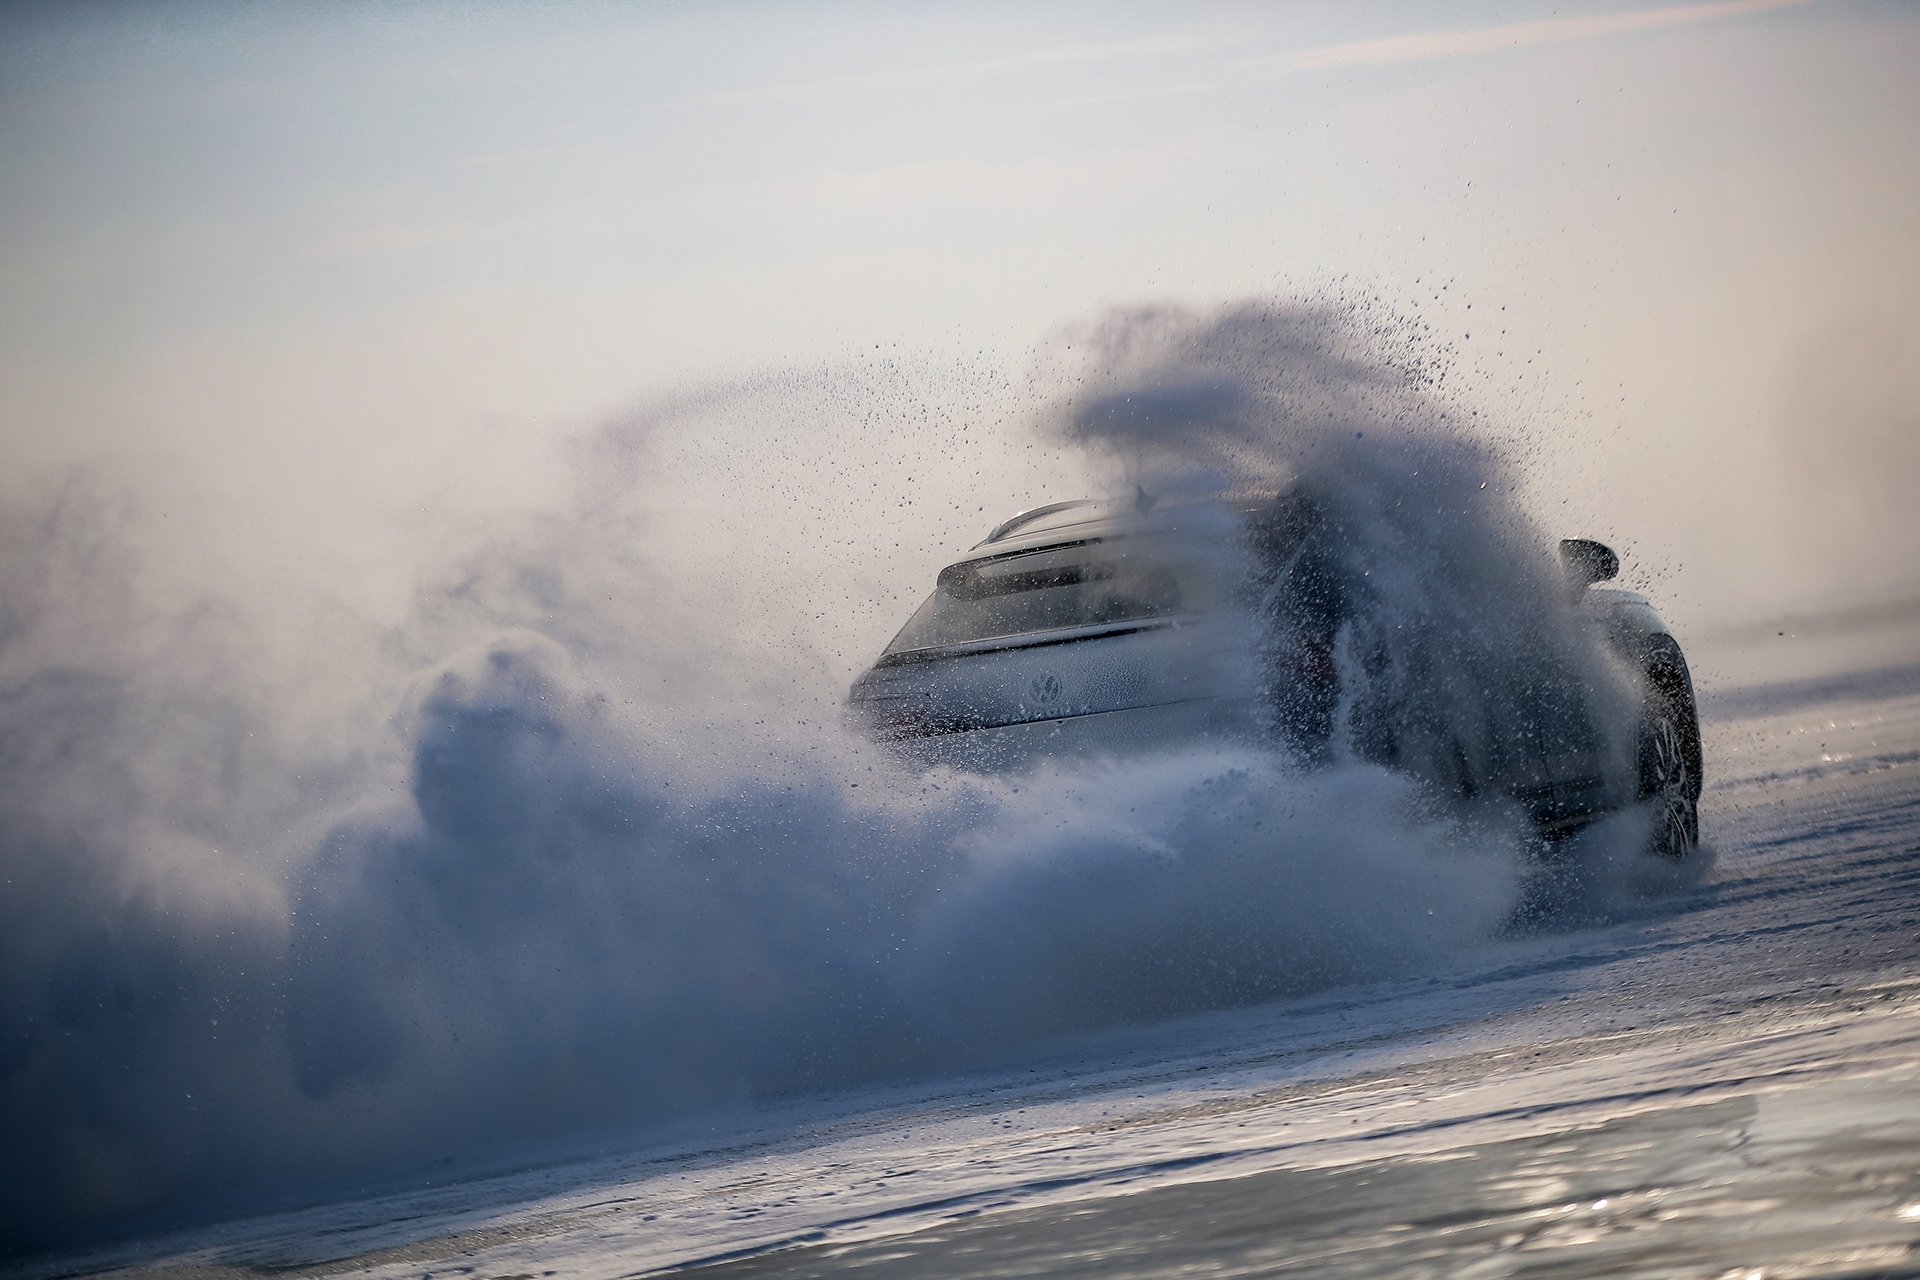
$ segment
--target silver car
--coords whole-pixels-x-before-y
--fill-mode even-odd
[[[1681,648],[1644,596],[1595,586],[1617,575],[1618,558],[1599,542],[1568,540],[1560,548],[1579,618],[1625,673],[1626,699],[1596,696],[1593,682],[1549,655],[1507,660],[1497,679],[1472,677],[1473,697],[1430,696],[1438,667],[1416,650],[1408,660],[1404,626],[1375,618],[1364,583],[1333,555],[1315,552],[1328,519],[1307,494],[1163,507],[1140,493],[1135,500],[1059,502],[1016,515],[939,575],[934,591],[851,690],[849,709],[864,732],[921,762],[997,772],[1070,752],[1109,752],[1206,740],[1277,742],[1310,766],[1347,755],[1402,769],[1449,797],[1518,803],[1545,840],[1558,840],[1606,814],[1644,802],[1653,810],[1652,848],[1682,858],[1697,844],[1702,753],[1692,683]]]

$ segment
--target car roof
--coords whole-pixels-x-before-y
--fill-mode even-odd
[[[1190,526],[1192,517],[1200,513],[1231,512],[1242,515],[1271,505],[1276,499],[1271,495],[1258,499],[1211,499],[1195,502],[1158,504],[1151,499],[1085,499],[1054,503],[1024,511],[999,525],[961,558],[962,562],[1068,542],[1110,536],[1120,533],[1175,532]]]
[[[1023,511],[998,525],[976,546],[975,550],[1003,543],[1023,543],[1033,538],[1084,525],[1111,524],[1129,513],[1125,504],[1118,500],[1079,499],[1053,503]]]

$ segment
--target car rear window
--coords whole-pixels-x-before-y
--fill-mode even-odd
[[[888,648],[891,653],[1041,632],[1149,619],[1176,614],[1195,607],[1196,573],[1164,546],[1146,538],[1121,538],[1064,544],[961,562],[942,571],[934,594],[920,607]]]

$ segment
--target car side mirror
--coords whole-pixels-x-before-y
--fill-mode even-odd
[[[1615,578],[1619,571],[1619,558],[1612,549],[1601,543],[1588,539],[1563,539],[1559,545],[1560,556],[1570,583],[1578,591],[1599,582]]]

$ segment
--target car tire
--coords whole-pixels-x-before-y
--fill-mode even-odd
[[[1638,748],[1639,798],[1652,809],[1653,823],[1647,846],[1649,853],[1674,860],[1685,859],[1697,846],[1699,838],[1698,801],[1701,790],[1699,727],[1690,678],[1677,646],[1669,637],[1658,637],[1650,651],[1645,672],[1645,696]]]

